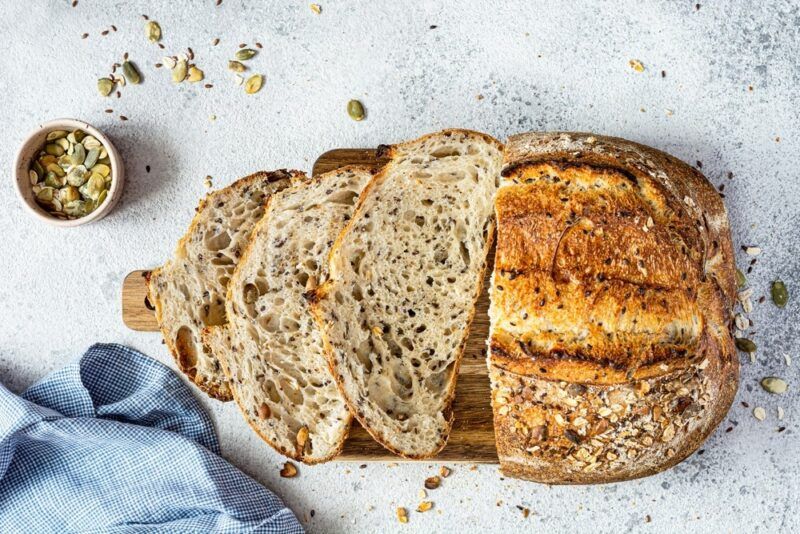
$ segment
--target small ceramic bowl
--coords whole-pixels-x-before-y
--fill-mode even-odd
[[[122,194],[124,179],[124,167],[121,157],[109,138],[88,123],[73,119],[57,119],[42,124],[27,136],[17,153],[14,164],[14,173],[18,195],[29,212],[39,219],[52,225],[62,227],[73,227],[99,220],[110,212],[115,206]],[[95,137],[101,142],[108,152],[113,179],[105,201],[97,208],[89,214],[76,219],[60,219],[50,215],[36,202],[29,176],[29,171],[31,163],[45,144],[47,134],[52,131],[63,130],[71,131],[76,129],[80,129]]]

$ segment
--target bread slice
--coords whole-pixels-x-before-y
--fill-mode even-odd
[[[292,181],[304,176],[302,172],[281,170],[272,172],[259,172],[241,179],[221,190],[211,193],[201,201],[186,234],[178,243],[173,259],[148,274],[148,299],[155,308],[156,317],[166,343],[180,370],[209,395],[220,400],[230,400],[230,392],[216,355],[203,350],[200,333],[204,327],[222,324],[226,321],[224,303],[228,282],[248,240],[251,230],[264,213],[264,203],[274,193],[289,186]]]
[[[445,445],[452,423],[452,403],[458,370],[484,274],[494,228],[493,202],[502,162],[502,144],[487,135],[465,130],[447,130],[382,150],[391,160],[362,193],[354,217],[333,247],[330,260],[331,278],[313,294],[313,309],[324,336],[330,366],[339,387],[355,416],[374,438],[390,450],[409,459],[434,456]]]
[[[276,450],[294,459],[308,463],[317,463],[331,459],[340,452],[349,428],[351,415],[331,376],[324,356],[321,335],[313,320],[305,294],[326,278],[328,273],[327,257],[335,239],[351,217],[359,194],[375,172],[365,167],[345,167],[313,178],[273,196],[264,217],[253,232],[250,243],[229,284],[226,307],[229,323],[227,327],[212,328],[204,339],[213,352],[221,355],[225,371],[229,378],[233,395],[250,426]]]

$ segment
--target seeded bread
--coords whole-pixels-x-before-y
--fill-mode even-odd
[[[328,277],[327,257],[335,239],[351,217],[359,194],[374,173],[366,167],[347,167],[306,180],[273,196],[263,219],[252,233],[251,241],[229,284],[226,307],[229,325],[211,329],[204,338],[213,353],[219,353],[234,396],[244,417],[260,436],[282,454],[307,463],[317,463],[331,459],[340,452],[348,432],[351,416],[331,376],[323,352],[321,336],[309,311],[305,295]]]
[[[738,361],[729,327],[735,295],[735,271],[728,219],[721,197],[698,171],[663,152],[621,139],[574,133],[534,133],[511,137],[507,146],[502,183],[497,195],[498,243],[491,290],[489,364],[497,450],[504,474],[547,483],[603,483],[652,475],[677,463],[697,449],[724,417],[734,398],[738,382]]]
[[[392,451],[409,459],[434,456],[445,445],[452,423],[452,403],[458,369],[485,269],[494,229],[493,203],[502,159],[502,144],[487,135],[464,130],[448,130],[380,150],[390,161],[362,193],[354,217],[333,247],[330,259],[330,279],[313,293],[313,311],[322,330],[332,372],[352,412],[376,440]]]
[[[301,172],[280,170],[273,172],[260,172],[241,179],[228,187],[210,194],[201,201],[186,234],[178,243],[173,259],[148,274],[148,299],[155,308],[155,314],[166,343],[180,370],[209,395],[220,400],[230,400],[230,392],[216,354],[202,350],[201,332],[204,327],[222,324],[226,321],[224,303],[228,282],[255,224],[263,215],[265,201],[274,193],[289,186],[291,181],[303,176]]]

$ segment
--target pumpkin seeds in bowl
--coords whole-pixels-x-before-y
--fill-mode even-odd
[[[56,130],[49,133],[46,138],[46,142],[32,162],[29,169],[30,182],[37,204],[51,216],[61,219],[77,219],[89,214],[100,206],[106,199],[113,180],[113,174],[107,148],[96,138],[79,129],[71,131]]]

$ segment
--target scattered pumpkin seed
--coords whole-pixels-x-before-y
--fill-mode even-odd
[[[248,78],[245,84],[245,92],[248,94],[252,94],[257,93],[261,89],[263,82],[263,75],[257,74]]]
[[[188,72],[188,66],[186,60],[179,60],[171,71],[172,75],[172,79],[173,83],[180,83],[185,80]]]
[[[781,308],[785,307],[788,301],[789,294],[784,282],[780,280],[777,280],[772,283],[771,290],[771,296],[773,301],[775,305]]]
[[[310,3],[310,8],[314,13],[318,15],[322,13],[322,8],[320,4],[312,3],[311,5]]]
[[[130,61],[125,61],[122,65],[123,74],[129,83],[134,84],[139,84],[141,81],[141,76],[138,70],[135,65]]]
[[[360,121],[364,119],[365,113],[363,105],[360,101],[353,99],[348,102],[347,107],[347,111],[350,118],[356,121]]]
[[[766,418],[766,410],[762,407],[755,407],[753,411],[753,415],[757,420],[762,421]]]
[[[230,71],[241,73],[239,72],[244,72],[247,68],[244,64],[238,61],[232,60],[231,59],[228,63],[228,67]]]
[[[737,269],[736,270],[736,279],[738,288],[742,288],[746,285],[747,281],[744,274],[743,274],[741,270]]]
[[[787,391],[788,386],[786,382],[782,379],[778,377],[765,377],[760,382],[763,389],[770,393],[775,394],[781,394]]]
[[[114,83],[111,79],[107,78],[100,78],[97,83],[97,87],[98,91],[102,96],[107,97],[111,94],[114,89]]]
[[[248,60],[252,58],[257,54],[257,50],[246,48],[242,48],[235,53],[235,58],[240,61]]]
[[[751,353],[755,353],[757,349],[756,344],[752,340],[745,338],[735,338],[735,344],[738,349],[744,352]]]
[[[145,34],[147,38],[151,43],[155,43],[160,41],[162,34],[160,26],[156,21],[148,21],[145,25]]]
[[[192,83],[202,81],[204,78],[204,74],[202,70],[193,65],[189,67],[187,80]]]
[[[634,70],[637,72],[642,72],[646,69],[645,68],[643,64],[640,60],[635,59],[631,59],[630,61],[629,59],[629,66]]]

